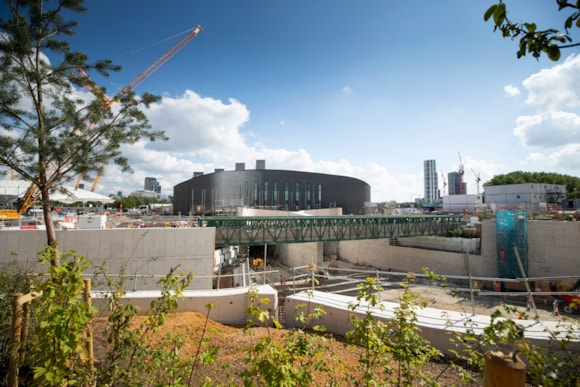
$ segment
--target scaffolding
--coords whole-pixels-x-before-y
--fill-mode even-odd
[[[515,251],[517,249],[523,268],[526,277],[528,274],[528,254],[527,219],[527,212],[523,211],[498,211],[496,214],[496,239],[497,257],[498,273],[500,278],[521,278],[522,274]]]

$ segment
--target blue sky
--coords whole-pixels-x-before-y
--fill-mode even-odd
[[[482,16],[494,0],[422,0],[418,1],[360,0],[273,1],[259,0],[169,0],[161,2],[146,0],[87,0],[88,12],[74,18],[80,23],[71,42],[74,49],[88,53],[90,59],[111,59],[124,69],[106,79],[91,75],[113,95],[177,41],[176,35],[200,24],[205,30],[137,88],[138,94],[147,91],[163,96],[163,100],[147,112],[153,128],[167,131],[169,142],[141,143],[124,149],[136,173],[122,175],[118,169],[109,166],[97,189],[104,194],[141,189],[146,175],[159,178],[165,195],[172,195],[173,186],[191,177],[194,171],[213,172],[215,168],[234,169],[236,162],[246,162],[246,169],[254,169],[256,159],[265,159],[267,169],[289,169],[353,176],[370,183],[373,201],[406,201],[423,196],[423,160],[436,159],[439,175],[458,170],[460,154],[465,167],[468,193],[476,193],[475,174],[480,174],[482,184],[495,175],[516,170],[557,172],[580,177],[579,58],[574,55],[578,50],[567,50],[559,62],[516,57],[517,42],[502,38]],[[561,28],[563,16],[557,12],[554,0],[506,0],[513,20],[536,21],[540,28]]]

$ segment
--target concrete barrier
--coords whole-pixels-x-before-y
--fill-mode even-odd
[[[220,290],[192,290],[183,292],[183,297],[178,299],[178,306],[176,312],[196,311],[203,314],[207,313],[206,305],[214,303],[209,313],[209,318],[220,323],[231,325],[245,325],[249,319],[245,312],[250,305],[249,289],[255,289],[259,299],[268,299],[268,303],[260,304],[260,308],[267,309],[277,320],[278,316],[278,298],[277,291],[269,285],[260,285],[252,288],[232,288]],[[159,291],[137,291],[128,293],[120,299],[122,303],[136,306],[139,310],[139,314],[143,315],[150,311],[150,303],[161,296]],[[104,316],[109,315],[108,300],[104,292],[92,292],[92,303],[98,310],[99,315]]]
[[[450,341],[450,333],[456,333],[463,336],[469,332],[481,334],[484,328],[490,325],[491,321],[490,316],[465,313],[431,308],[416,309],[417,321],[417,326],[421,328],[420,334],[431,343],[431,345],[448,354],[450,349],[457,349]],[[355,297],[327,293],[318,291],[310,292],[302,292],[287,297],[285,301],[285,322],[287,327],[292,328],[302,327],[302,324],[296,321],[297,314],[304,310],[296,310],[297,306],[303,304],[311,304],[307,307],[311,310],[316,307],[321,307],[326,311],[326,315],[312,323],[325,326],[328,332],[343,336],[353,328],[349,317],[350,311],[349,306],[357,302]],[[565,338],[568,334],[573,338],[568,347],[571,351],[580,351],[580,326],[560,321],[513,320],[524,329],[525,337],[533,343],[557,351],[561,349],[551,338],[552,336]],[[375,318],[384,322],[395,318],[394,311],[400,304],[391,302],[381,302],[383,310],[378,307],[370,307],[370,310]],[[365,303],[361,303],[362,307],[356,309],[356,314],[363,318],[367,311]]]

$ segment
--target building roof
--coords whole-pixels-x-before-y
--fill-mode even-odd
[[[92,201],[106,203],[112,203],[114,200],[104,195],[86,190],[82,189],[75,189],[75,187],[63,185],[57,190],[51,193],[51,200],[54,201],[69,204],[80,201],[83,202]],[[13,197],[15,198],[24,196],[30,184],[29,182],[22,180],[0,180],[0,197]]]

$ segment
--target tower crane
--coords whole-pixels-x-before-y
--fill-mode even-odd
[[[165,63],[204,29],[199,25],[188,31],[186,35],[183,37],[162,55],[143,71],[139,74],[124,87],[112,98],[107,97],[89,77],[82,69],[77,69],[79,75],[89,81],[86,86],[93,94],[102,99],[105,109],[109,108],[123,97],[132,91]],[[0,219],[17,219],[27,211],[40,197],[40,193],[35,183],[31,183],[23,197],[20,207],[16,210],[0,210]],[[98,174],[93,183],[91,191],[95,191],[98,182],[103,171],[104,167],[100,167]],[[88,121],[88,114],[83,118],[83,122],[88,122],[88,128],[93,128],[97,125]],[[82,173],[78,178],[74,188],[77,190],[82,180]],[[71,76],[79,76],[74,74]]]
[[[461,195],[465,194],[465,190],[463,178],[464,174],[464,165],[461,156],[460,152],[458,152],[459,160],[460,162],[458,170],[459,175],[460,193]]]
[[[443,172],[443,170],[441,173],[443,185],[443,196],[445,196],[446,189],[447,183],[446,178],[445,180],[445,176]]]
[[[481,180],[480,177],[480,173],[478,172],[477,174],[472,168],[472,171],[475,176],[475,180],[477,187],[477,192],[478,196],[480,192],[479,189],[479,184]]]
[[[192,29],[183,37],[150,65],[126,85],[112,98],[110,98],[103,94],[95,83],[91,81],[87,74],[81,69],[77,69],[80,76],[89,79],[89,84],[87,88],[95,95],[103,99],[104,107],[107,109],[120,100],[120,99],[131,92],[164,64],[172,57],[184,47],[204,29],[199,25]],[[105,168],[101,166],[90,190],[93,192],[96,190],[98,182]],[[74,189],[78,189],[82,180],[82,174],[80,174],[77,179]],[[94,127],[96,123],[91,123],[89,127]]]

